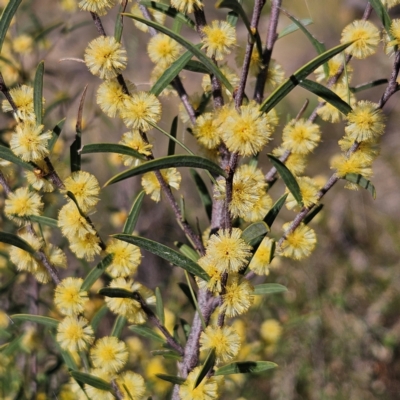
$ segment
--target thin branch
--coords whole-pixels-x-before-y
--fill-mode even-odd
[[[105,36],[107,36],[104,28],[102,24],[102,22],[98,14],[93,12],[90,12],[91,15],[97,29],[100,35]]]

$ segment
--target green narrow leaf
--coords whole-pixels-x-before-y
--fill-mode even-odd
[[[0,145],[0,158],[11,162],[14,164],[21,166],[21,167],[30,171],[33,171],[35,168],[32,164],[25,162],[14,154],[10,148]]]
[[[217,78],[227,89],[231,93],[233,93],[233,87],[220,70],[212,61],[212,60],[205,55],[198,47],[182,37],[171,30],[155,22],[144,19],[131,14],[123,14],[128,17],[136,20],[156,29],[156,30],[169,36],[180,44],[188,50],[202,62],[208,69],[210,74],[214,74]]]
[[[372,6],[377,14],[383,25],[387,33],[391,39],[392,41],[394,38],[390,30],[392,22],[390,17],[388,13],[381,0],[369,0],[369,2]]]
[[[100,289],[98,293],[101,295],[108,297],[115,298],[125,298],[132,299],[135,297],[133,292],[129,290],[121,288],[110,287],[107,287]]]
[[[246,361],[242,362],[235,362],[224,366],[217,369],[214,375],[216,376],[223,375],[228,375],[242,373],[258,373],[263,372],[270,369],[276,368],[277,364],[267,361],[256,361],[258,362],[250,361]]]
[[[178,120],[178,116],[175,116],[172,123],[171,127],[170,134],[172,137],[176,138],[177,134]],[[175,145],[176,145],[175,141],[174,141],[170,139],[168,145],[168,156],[174,155],[175,151]]]
[[[180,252],[195,262],[200,258],[199,254],[191,247],[188,245],[177,241],[173,243],[179,250]]]
[[[326,62],[337,54],[344,50],[354,42],[350,42],[348,43],[342,44],[331,49],[318,56],[303,66],[299,69],[293,74],[284,82],[262,103],[260,107],[260,111],[267,113],[273,108],[303,80],[317,68]]]
[[[111,143],[95,143],[89,144],[84,145],[80,151],[80,154],[103,153],[113,153],[127,155],[145,161],[146,157],[135,150],[131,147],[119,144]]]
[[[68,371],[74,379],[82,383],[96,388],[103,391],[111,391],[112,389],[111,384],[107,382],[102,379],[90,374],[78,371],[72,370]]]
[[[123,29],[123,15],[120,14],[124,12],[125,12],[126,6],[127,6],[127,2],[122,2],[119,7],[119,9],[117,15],[117,19],[115,25],[114,33],[114,37],[117,42],[121,42],[122,35]]]
[[[177,376],[168,375],[164,374],[156,374],[155,376],[163,380],[174,384],[181,385],[185,382],[185,379]]]
[[[314,217],[321,211],[324,206],[323,204],[319,204],[318,206],[314,207],[308,215],[304,218],[303,223],[306,225],[311,222]]]
[[[58,327],[59,321],[53,318],[38,315],[24,314],[15,314],[10,316],[10,318],[14,321],[21,321],[25,322],[25,321],[37,323],[48,327],[56,329]]]
[[[150,352],[150,353],[155,356],[159,356],[158,355],[163,357],[166,359],[179,360],[177,361],[181,360],[181,356],[179,354],[172,350],[154,350]]]
[[[133,326],[129,326],[129,329],[135,333],[143,337],[165,344],[165,339],[148,327],[136,325],[131,325]]]
[[[307,79],[303,79],[299,84],[300,86],[316,95],[332,105],[345,115],[352,111],[351,107],[348,103],[344,101],[335,93],[331,90],[324,86],[316,82]]]
[[[33,215],[29,216],[29,218],[31,221],[44,225],[58,228],[58,221],[55,219],[43,216],[38,216]]]
[[[65,22],[59,22],[55,23],[51,24],[53,25],[48,26],[39,32],[34,36],[34,42],[36,43],[42,40],[53,31],[58,28],[65,24],[63,23]]]
[[[388,83],[388,80],[386,79],[379,79],[374,81],[359,85],[355,87],[351,87],[349,88],[352,93],[357,93],[367,89],[373,88],[373,87]]]
[[[280,39],[298,30],[299,30],[299,26],[297,24],[293,23],[284,28],[278,35],[278,38],[276,39]],[[313,23],[313,20],[311,19],[302,19],[298,21],[305,27]]]
[[[269,211],[264,219],[264,222],[271,228],[273,223],[275,220],[281,209],[285,203],[288,194],[284,194],[284,195],[280,197]]]
[[[37,67],[35,76],[34,80],[33,95],[34,111],[36,118],[36,125],[42,125],[43,107],[43,101],[42,103],[43,95],[43,88],[44,66],[44,61],[41,61]]]
[[[200,371],[196,379],[194,386],[194,388],[197,388],[204,378],[208,373],[214,367],[216,359],[216,352],[215,348],[212,348],[207,357],[203,365],[202,366]]]
[[[181,318],[180,319],[181,326],[185,336],[186,340],[188,340],[190,334],[191,328],[191,327],[188,322]]]
[[[49,141],[48,143],[48,147],[50,152],[53,150],[54,146],[60,135],[64,125],[66,118],[64,118],[60,121],[59,121],[53,129],[52,132],[52,137]]]
[[[287,290],[288,289],[284,286],[280,284],[274,283],[266,283],[268,284],[263,284],[255,285],[254,290],[254,295],[258,295],[271,294],[286,292]]]
[[[100,263],[95,266],[88,274],[84,280],[81,287],[81,291],[85,291],[89,290],[92,286],[102,274],[105,270],[112,262],[113,258],[113,254],[108,254],[107,256],[102,259]]]
[[[174,33],[180,34],[183,25],[182,21],[179,20],[174,18],[173,23],[172,29]]]
[[[195,24],[188,16],[184,14],[179,12],[174,8],[162,3],[154,1],[149,1],[143,0],[139,3],[149,8],[151,8],[167,15],[184,23],[188,26],[193,29],[195,28]]]
[[[132,205],[131,209],[129,213],[126,221],[123,228],[123,233],[128,234],[132,234],[136,226],[137,221],[139,217],[142,204],[145,194],[144,190],[141,190],[135,199]]]
[[[181,282],[179,283],[178,284],[179,288],[181,289],[185,296],[186,296],[193,307],[193,309],[196,309],[196,305],[192,296],[191,291],[189,287],[186,283]]]
[[[119,315],[115,320],[111,333],[111,336],[118,338],[120,337],[123,329],[127,321],[126,317]]]
[[[265,236],[266,236],[269,231],[269,227],[268,226],[265,222],[261,221],[259,222],[255,222],[250,225],[243,231],[241,236],[244,241],[252,246],[255,246],[260,243]]]
[[[0,18],[0,53],[9,27],[12,19],[16,12],[22,0],[10,0],[4,9]]]
[[[191,60],[187,62],[183,69],[186,70],[193,72],[201,73],[204,74],[208,74],[209,72],[207,68],[200,62],[195,60]]]
[[[206,281],[208,281],[210,278],[206,272],[196,263],[189,258],[178,252],[160,243],[138,236],[129,235],[125,234],[117,234],[113,236],[114,238],[136,245],[143,249],[152,253],[160,257],[173,264],[182,268],[193,275],[197,276]]]
[[[350,173],[352,174],[348,174],[343,178],[346,180],[352,183],[354,183],[365,189],[369,191],[374,199],[376,198],[376,191],[374,185],[360,174],[356,174]]]
[[[208,170],[208,171],[217,175],[225,176],[224,170],[218,166],[218,165],[207,159],[202,157],[191,155],[173,155],[152,160],[118,174],[113,177],[105,183],[105,187],[115,183],[129,178],[138,175],[148,172],[153,171],[174,167],[178,168],[181,167],[190,167]]]
[[[5,356],[10,356],[16,351],[19,349],[21,340],[22,340],[22,335],[18,337],[17,337],[10,342],[8,343],[3,344],[0,349],[0,353],[4,355]]]
[[[107,305],[103,305],[95,314],[91,320],[91,322],[90,323],[94,331],[96,331],[101,321],[104,317],[108,311],[108,309]]]
[[[160,287],[156,287],[155,291],[156,301],[156,314],[162,325],[165,325],[165,317],[163,301],[160,289],[158,288]]]
[[[0,242],[8,244],[19,248],[33,255],[35,254],[35,250],[24,240],[18,236],[14,234],[6,232],[0,232]]]
[[[196,187],[202,203],[204,207],[209,220],[211,221],[212,211],[212,199],[209,193],[206,185],[200,175],[196,170],[190,168],[190,172],[193,179],[195,181]]]
[[[302,207],[302,197],[301,193],[300,188],[296,179],[290,171],[279,159],[269,153],[267,156],[280,175],[285,184],[294,197],[298,204]]]

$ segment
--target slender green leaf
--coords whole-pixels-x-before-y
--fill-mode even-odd
[[[191,247],[188,245],[177,241],[173,243],[179,250],[182,254],[186,256],[195,262],[200,258],[199,254]]]
[[[369,2],[372,6],[377,14],[390,38],[393,40],[394,38],[390,30],[392,22],[390,17],[388,13],[381,0],[369,0]]]
[[[154,350],[150,352],[152,353],[151,354],[155,356],[161,356],[165,358],[166,359],[179,360],[177,361],[181,360],[181,356],[179,354],[172,350]]]
[[[146,160],[146,157],[135,150],[131,147],[119,144],[111,143],[95,143],[91,144],[85,144],[81,150],[80,149],[80,154],[101,153],[113,153],[126,155],[142,160]]]
[[[120,288],[111,287],[107,287],[99,290],[99,294],[107,297],[116,298],[124,298],[133,299],[135,294],[131,291],[126,289]]]
[[[171,127],[170,136],[176,138],[177,134],[178,122],[178,116],[175,116],[172,123]],[[168,148],[168,156],[176,154],[175,153],[175,145],[176,145],[175,141],[174,141],[170,139],[169,141]]]
[[[204,169],[215,174],[224,176],[225,174],[224,170],[218,166],[218,165],[207,159],[202,157],[191,155],[173,155],[152,160],[123,172],[116,175],[106,182],[104,186],[108,186],[115,183],[143,173],[174,167],[190,167]]]
[[[79,213],[82,217],[86,219],[86,217],[79,205],[79,204],[75,196],[71,191],[67,191],[66,194],[73,202],[77,208],[79,212]]]
[[[200,175],[196,170],[190,168],[190,172],[193,179],[195,181],[196,187],[202,203],[204,207],[209,220],[211,220],[212,210],[212,199],[209,193],[206,185]]]
[[[120,14],[124,12],[126,12],[125,11],[127,3],[126,1],[125,4],[123,3],[120,4],[119,9],[117,15],[117,19],[115,24],[114,33],[114,37],[117,42],[121,42],[122,35],[123,29],[123,15]]]
[[[255,285],[254,290],[254,295],[258,295],[271,294],[286,292],[287,290],[288,289],[284,286],[280,284],[274,283],[266,283],[268,284],[263,284]]]
[[[195,29],[195,24],[188,16],[184,14],[179,12],[174,8],[162,3],[154,1],[149,1],[143,0],[139,3],[149,8],[151,8],[167,15],[184,23],[191,28]]]
[[[163,301],[160,289],[158,288],[160,287],[156,287],[155,291],[156,301],[156,314],[162,325],[166,324],[165,323],[165,315]]]
[[[85,291],[89,290],[92,286],[102,274],[105,270],[112,262],[113,258],[113,254],[108,254],[107,256],[102,259],[100,263],[95,266],[88,274],[84,280],[81,287],[81,291]]]
[[[233,89],[230,83],[222,73],[218,67],[213,63],[211,59],[206,56],[198,47],[182,37],[171,30],[158,23],[141,18],[131,14],[123,14],[128,17],[136,20],[156,29],[156,30],[169,36],[180,44],[188,50],[202,62],[208,69],[210,73],[215,75],[228,90],[229,92],[233,93]]]
[[[100,323],[108,311],[108,309],[107,305],[103,305],[95,314],[91,320],[91,322],[90,323],[94,331],[96,331]]]
[[[19,248],[33,255],[35,254],[35,251],[27,242],[17,235],[12,233],[4,232],[0,232],[0,242],[8,244]]]
[[[60,121],[59,121],[53,129],[52,132],[52,138],[49,140],[48,145],[50,152],[53,150],[54,146],[60,135],[64,125],[66,118],[64,118]]]
[[[132,325],[128,327],[130,328],[129,329],[135,333],[143,337],[156,341],[164,344],[166,343],[165,339],[148,327],[136,325]]]
[[[296,179],[290,171],[279,159],[269,153],[267,156],[280,175],[285,184],[294,197],[298,204],[302,206],[302,197],[301,193],[300,188]]]
[[[351,107],[348,103],[344,101],[335,93],[331,90],[324,86],[316,82],[307,79],[303,79],[299,84],[300,86],[316,95],[332,105],[345,115],[352,111]]]
[[[178,284],[179,288],[181,289],[185,296],[186,296],[193,307],[195,309],[196,309],[196,305],[192,296],[191,291],[189,287],[186,283],[181,282],[179,283]]]
[[[376,198],[376,191],[374,185],[360,174],[356,174],[350,173],[352,174],[346,174],[345,178],[344,179],[352,183],[354,183],[365,189],[367,189],[371,194],[374,199]]]
[[[111,391],[112,389],[111,384],[102,379],[90,374],[78,371],[72,370],[68,371],[74,379],[82,383],[96,388],[103,391]]]
[[[142,204],[145,194],[144,190],[141,190],[135,199],[133,203],[130,211],[126,220],[125,224],[123,228],[123,233],[128,234],[132,234],[136,226],[136,224],[140,214]]]
[[[113,336],[119,338],[121,335],[123,329],[127,321],[126,317],[120,315],[115,319],[114,324],[111,332],[111,336]]]
[[[24,314],[15,314],[10,316],[10,318],[14,321],[32,322],[36,323],[52,328],[56,329],[58,327],[59,321],[53,318],[38,315]]]
[[[374,81],[359,85],[355,87],[351,87],[349,88],[352,93],[357,93],[383,84],[387,84],[389,80],[385,79],[379,79]]]
[[[191,328],[191,327],[188,322],[181,318],[178,320],[180,320],[181,326],[185,336],[186,340],[188,340],[190,334]]]
[[[201,383],[204,378],[209,372],[214,367],[216,359],[216,352],[215,348],[212,348],[200,370],[195,382],[194,387],[195,389]]]
[[[43,101],[42,103],[43,95],[43,87],[44,65],[44,61],[41,61],[37,67],[35,76],[34,81],[34,85],[33,89],[34,91],[33,95],[34,111],[36,117],[36,121],[37,125],[42,125],[43,107]]]
[[[271,228],[273,223],[275,220],[281,209],[285,203],[288,194],[284,194],[284,195],[280,197],[269,211],[264,219],[264,222]]]
[[[312,209],[310,213],[304,218],[303,223],[306,225],[311,222],[314,217],[321,211],[324,206],[323,204],[320,204],[318,205]]]
[[[267,361],[245,361],[243,362],[235,362],[224,366],[217,369],[214,375],[216,376],[223,375],[228,375],[242,373],[258,373],[263,372],[270,369],[276,368],[277,364]]]
[[[188,63],[193,56],[192,51],[187,51],[170,65],[163,73],[150,90],[150,93],[152,93],[156,96],[159,96],[162,92],[178,75],[184,68],[187,63]],[[200,44],[196,46],[200,49]]]
[[[342,44],[331,49],[318,56],[303,66],[299,69],[284,82],[262,103],[260,107],[260,111],[267,113],[273,108],[303,80],[317,68],[326,62],[337,54],[344,50],[354,42],[350,42],[348,43]]]
[[[53,31],[62,26],[63,24],[64,26],[64,22],[56,22],[49,26],[48,26],[39,32],[34,36],[34,42],[36,43],[42,40]]]
[[[178,252],[160,243],[138,236],[129,235],[125,234],[118,234],[112,236],[115,238],[136,245],[145,250],[157,255],[162,258],[169,262],[182,268],[192,274],[201,278],[207,282],[210,278],[206,272],[196,263],[189,258]]]
[[[18,157],[12,152],[10,148],[0,145],[0,158],[11,162],[14,164],[21,166],[21,167],[30,171],[32,171],[36,168],[33,165],[24,161]]]
[[[10,0],[4,9],[2,14],[0,18],[0,53],[9,27],[12,19],[16,12],[22,0]]]
[[[16,351],[19,349],[22,338],[22,334],[21,336],[17,337],[10,342],[2,345],[0,349],[0,353],[4,355],[5,356],[10,356]]]
[[[186,70],[193,72],[201,73],[204,74],[208,74],[209,72],[207,68],[200,62],[195,60],[192,60],[188,61],[183,69]]]
[[[58,221],[55,219],[43,216],[30,215],[29,218],[31,221],[44,225],[58,228]]]
[[[260,243],[265,236],[266,236],[269,231],[269,227],[268,226],[265,222],[261,221],[259,222],[255,222],[250,225],[243,231],[241,236],[243,240],[252,246],[255,246]]]
[[[299,30],[299,26],[297,24],[293,23],[283,29],[278,35],[278,39],[280,39],[298,30]],[[311,19],[302,19],[298,21],[305,27],[313,23],[313,20]]]
[[[168,375],[164,374],[156,374],[155,376],[163,380],[174,384],[181,385],[185,382],[185,379],[177,376]]]

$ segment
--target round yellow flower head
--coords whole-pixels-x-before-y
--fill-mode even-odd
[[[100,241],[99,237],[95,234],[87,233],[82,236],[71,237],[69,238],[71,251],[74,252],[77,257],[84,259],[88,261],[93,261],[94,257],[101,253]]]
[[[149,56],[152,62],[164,68],[168,68],[180,55],[182,48],[177,42],[168,36],[163,34],[157,34],[150,39],[148,43],[147,50]]]
[[[200,372],[200,367],[196,367],[189,373],[187,377],[185,382],[179,387],[179,394],[181,399],[190,400],[216,400],[219,398],[218,391],[220,381],[222,377],[213,377],[207,378],[206,376],[196,388],[195,385],[197,378]]]
[[[303,206],[308,207],[314,204],[318,201],[317,196],[320,188],[318,184],[311,178],[305,176],[303,177],[297,177],[297,181],[299,185],[303,201]],[[290,210],[292,209],[299,210],[300,207],[292,194],[287,188],[285,192],[289,194],[286,201],[286,207]]]
[[[36,118],[34,111],[33,96],[33,88],[26,85],[21,86],[17,87],[10,90],[10,94],[17,108],[17,117],[23,121],[28,121],[35,122]],[[14,111],[7,99],[2,101],[2,111],[7,112]],[[2,70],[3,76],[4,74]]]
[[[236,44],[236,34],[235,29],[232,25],[225,21],[214,20],[211,24],[204,27],[203,30],[204,36],[202,39],[203,44],[202,48],[205,48],[208,57],[215,57],[216,60],[222,60],[226,54],[230,54],[230,48]]]
[[[80,0],[79,5],[80,9],[84,11],[89,11],[95,13],[96,13],[100,16],[102,16],[106,14],[110,8],[111,8],[115,5],[116,1],[114,0]]]
[[[225,293],[222,297],[223,301],[221,308],[222,311],[225,311],[227,317],[234,317],[246,313],[253,303],[254,301],[254,288],[248,280],[242,278],[236,274],[230,274],[228,280],[226,287]]]
[[[54,303],[57,308],[62,315],[70,316],[77,315],[83,313],[85,308],[85,304],[88,300],[88,296],[86,291],[81,291],[81,286],[84,280],[80,278],[69,277],[64,279],[59,283],[55,289]]]
[[[7,216],[12,219],[18,223],[22,223],[31,215],[40,215],[43,208],[43,204],[41,200],[41,196],[35,192],[31,192],[29,188],[23,187],[25,188],[18,188],[15,192],[11,192],[8,197],[5,201],[5,206],[4,211]]]
[[[85,384],[85,390],[86,394],[90,399],[103,400],[115,400],[115,396],[111,392],[107,390],[103,390],[87,384]],[[90,371],[90,374],[103,380],[109,383],[115,378],[115,374],[105,371],[101,369],[95,369]]]
[[[281,336],[282,332],[282,327],[280,323],[275,319],[267,319],[262,323],[260,333],[261,333],[261,337],[269,344],[273,344],[277,342]]]
[[[183,13],[191,13],[193,12],[195,8],[200,9],[204,8],[201,0],[171,0],[171,6],[175,8],[179,11]]]
[[[39,263],[34,256],[30,253],[18,247],[12,246],[9,251],[10,259],[12,263],[14,263],[19,271],[25,271],[33,273],[39,269]],[[39,251],[43,244],[41,240],[34,235],[28,232],[24,232],[19,234],[20,237],[28,243],[35,252]]]
[[[205,281],[200,278],[196,277],[197,285],[198,283],[199,288],[208,290],[214,294],[218,294],[222,290],[221,277],[221,273],[219,269],[215,265],[212,258],[206,255],[200,258],[197,262],[204,270],[210,277],[209,281]]]
[[[300,224],[294,232],[287,234],[286,239],[283,243],[280,250],[282,256],[295,259],[296,260],[300,260],[309,256],[313,250],[317,242],[315,232],[310,228],[306,225]],[[290,222],[283,225],[283,230],[285,231],[290,227]]]
[[[363,59],[375,53],[380,40],[380,32],[371,22],[363,20],[356,20],[344,28],[342,32],[341,43],[355,42],[345,49],[345,52],[359,59]]]
[[[137,400],[141,400],[145,394],[146,390],[145,382],[142,376],[136,373],[130,371],[126,371],[118,376],[116,382],[122,394],[124,399]]]
[[[13,38],[12,44],[13,48],[16,53],[24,54],[28,54],[32,52],[33,46],[33,37],[26,34],[23,34]]]
[[[215,113],[205,113],[197,118],[196,123],[193,128],[193,134],[201,145],[208,149],[213,149],[217,148],[220,143],[221,139],[219,135],[218,128],[218,123],[215,117]]]
[[[339,177],[343,177],[347,174],[353,173],[356,174],[360,174],[366,178],[370,178],[372,176],[371,159],[364,153],[360,151],[357,151],[349,156],[343,154],[337,156],[332,159],[331,163],[331,167],[337,170],[337,174]]]
[[[260,244],[258,248],[253,256],[249,265],[249,269],[258,275],[269,275],[269,269],[271,261],[272,261],[273,251],[275,247],[275,242],[272,238],[265,237]]]
[[[124,342],[113,336],[106,336],[96,341],[95,345],[91,348],[90,353],[90,357],[94,367],[102,370],[106,372],[114,373],[118,372],[123,368],[127,361],[128,357],[128,353],[127,348]]]
[[[266,76],[265,87],[267,90],[272,91],[285,81],[285,72],[282,66],[279,64],[273,59],[271,59]]]
[[[128,132],[124,133],[120,142],[118,143],[130,147],[140,153],[146,156],[150,156],[152,151],[152,145],[148,143],[145,143],[140,134],[139,130],[135,130]],[[121,155],[122,162],[126,166],[131,166],[135,164],[139,159],[133,157],[128,155]]]
[[[282,146],[294,153],[304,155],[309,153],[313,151],[320,141],[321,135],[320,129],[318,125],[314,124],[307,120],[303,119],[297,120],[293,119],[284,127],[283,132],[283,141]]]
[[[150,198],[156,202],[160,201],[161,195],[161,187],[156,175],[153,171],[143,174],[141,182],[146,194],[150,195]],[[181,179],[181,174],[174,168],[168,168],[168,169],[160,171],[163,178],[168,185],[178,190],[179,190]]]
[[[105,37],[106,36],[101,36],[91,41],[85,51],[84,59],[88,68],[92,74],[98,76],[102,79],[113,79],[125,69],[127,64],[127,59],[126,50],[122,48],[121,44],[115,40],[115,38],[111,36]]]
[[[366,162],[371,164],[378,156],[380,153],[380,147],[378,143],[374,141],[363,141],[359,143],[357,151],[358,153],[362,153],[366,158]],[[354,144],[354,139],[346,135],[338,141],[340,147],[343,152],[348,152]]]
[[[93,343],[94,339],[94,333],[92,327],[89,325],[87,320],[83,317],[67,316],[59,323],[57,330],[57,334],[56,339],[62,349],[68,351],[82,351],[86,350],[89,345]]]

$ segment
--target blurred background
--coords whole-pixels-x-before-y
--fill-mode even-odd
[[[284,259],[274,260],[269,277],[256,279],[255,283],[274,282],[286,285],[287,293],[256,297],[256,304],[249,313],[232,323],[247,340],[240,355],[242,359],[275,361],[280,367],[269,373],[252,376],[235,375],[226,379],[226,389],[223,399],[321,400],[400,399],[400,229],[400,131],[399,97],[395,94],[386,105],[387,129],[381,143],[381,154],[374,164],[372,181],[378,194],[375,200],[364,190],[350,191],[340,181],[323,199],[324,208],[311,224],[318,237],[317,248],[309,259],[299,262]],[[84,64],[73,59],[82,59],[87,43],[98,35],[89,13],[76,10],[76,1],[24,0],[1,55],[9,54],[18,69],[14,74],[9,62],[0,59],[0,69],[9,86],[31,82],[38,61],[45,60],[46,128],[51,129],[61,118],[68,118],[59,142],[60,174],[68,175],[69,147],[74,138],[79,99],[86,83],[88,88],[84,111],[83,143],[118,142],[126,129],[119,120],[106,117],[95,103],[95,96],[100,80],[91,75]],[[314,22],[307,27],[328,48],[338,45],[342,29],[353,20],[361,19],[367,0],[283,0],[283,7],[299,19],[309,18]],[[153,289],[159,286],[168,308],[167,318],[170,328],[179,323],[179,318],[191,321],[193,310],[176,283],[184,281],[183,273],[147,252],[139,269],[138,280]],[[103,236],[120,232],[135,195],[141,190],[139,178],[133,178],[103,189],[99,209],[91,217]],[[145,375],[156,398],[167,398],[171,385],[150,377],[156,372],[173,373],[174,362],[157,357],[146,361],[156,346],[134,336],[126,329],[123,334],[131,350],[131,368]],[[137,227],[139,235],[173,246],[174,241],[185,241],[166,202],[155,203],[146,197]],[[153,66],[146,52],[146,46],[149,36],[135,28],[131,20],[125,19],[123,42],[129,54],[128,68],[123,75],[141,90],[151,89],[150,72]],[[284,68],[286,77],[317,55],[305,35],[298,31],[277,41],[272,57]],[[337,142],[343,134],[344,123],[330,124],[317,119],[322,131],[322,142],[310,159],[305,175],[326,179],[330,176],[329,159],[340,151]],[[377,54],[365,60],[350,62],[354,70],[351,86],[390,76],[393,58],[386,56],[381,45]],[[295,117],[306,99],[311,100],[304,117],[309,116],[317,102],[316,97],[297,87],[277,108],[280,122],[268,152],[281,143],[281,130],[286,121]],[[178,196],[184,195],[188,220],[204,231],[209,225],[188,171],[182,171],[183,181]],[[101,154],[84,156],[83,168],[95,174],[101,185],[124,168],[118,159]],[[18,277],[0,293],[2,307],[9,313],[26,312],[24,290],[28,278]],[[179,99],[175,96],[163,97],[163,116],[159,126],[169,131],[173,117],[179,113]],[[182,82],[192,98],[201,95],[201,76],[185,71]],[[43,347],[40,369],[44,389],[63,381],[62,374],[53,382],[47,373],[49,360]],[[151,132],[150,136],[156,156],[166,155],[168,142],[157,132]],[[92,267],[71,257],[68,269],[64,274],[81,276]],[[6,143],[15,120],[3,113],[0,117],[1,140]],[[384,85],[358,93],[356,98],[378,102],[385,88]],[[37,42],[25,51],[13,48],[13,40],[23,34],[33,37]],[[293,219],[294,213],[284,210],[275,223],[272,236],[280,238],[282,224]],[[48,302],[52,290],[45,286],[40,291],[43,314],[55,316]],[[62,201],[61,197],[49,193],[47,215],[55,217]],[[178,136],[190,148],[196,148],[185,123],[179,121]],[[225,10],[215,10],[213,1],[205,0],[208,20],[225,17]],[[3,254],[0,276],[3,289],[13,272]],[[117,11],[117,6],[103,20],[106,33],[113,34]],[[265,43],[271,2],[267,2],[260,26],[261,37]],[[239,53],[247,41],[245,27],[239,22],[237,29]],[[102,304],[102,299],[95,294],[102,282],[92,292],[92,315]],[[285,189],[279,181],[270,192],[275,201]],[[278,33],[292,22],[282,14],[278,27]],[[51,238],[68,252],[68,246],[56,232]],[[266,173],[271,168],[264,154],[260,158],[260,165]],[[108,335],[110,324],[101,324],[98,335]],[[400,6],[390,10],[391,18],[400,17]],[[12,231],[10,222],[2,219],[2,230]],[[238,71],[233,53],[227,64]],[[252,97],[254,79],[249,82],[246,93]],[[244,2],[243,6],[250,15],[253,2]],[[194,32],[186,32],[184,37],[198,41]],[[370,20],[380,26],[374,12]],[[35,345],[45,347],[43,340],[38,340]],[[16,187],[20,181],[17,174],[13,182]],[[107,314],[106,318],[112,323],[114,316]]]

